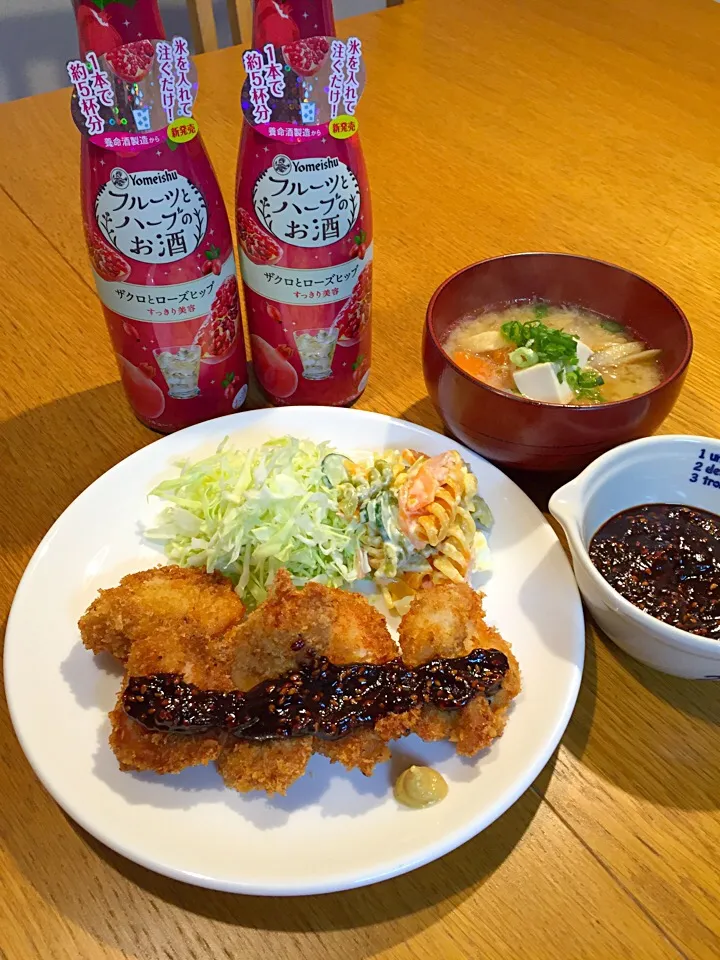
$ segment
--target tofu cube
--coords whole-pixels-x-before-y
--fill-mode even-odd
[[[567,404],[574,398],[574,393],[565,381],[559,382],[557,374],[557,365],[550,362],[542,363],[514,372],[513,376],[516,387],[524,397],[537,401],[563,404]]]
[[[581,341],[577,341],[577,350],[578,364],[580,369],[585,368],[588,364],[589,359],[593,352],[591,348]]]
[[[471,353],[482,353],[507,348],[508,343],[499,331],[485,331],[469,337],[465,343],[464,349]]]

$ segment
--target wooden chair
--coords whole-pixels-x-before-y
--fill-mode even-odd
[[[217,32],[214,16],[212,0],[187,0],[194,49],[197,54],[218,49]],[[252,6],[250,0],[226,0],[233,44],[248,43],[252,33]],[[386,0],[386,7],[402,4],[404,0]]]

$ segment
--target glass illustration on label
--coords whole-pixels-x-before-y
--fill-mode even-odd
[[[168,395],[176,399],[186,399],[194,397],[200,393],[198,385],[200,366],[201,349],[198,344],[157,348],[153,352],[168,387]]]
[[[270,167],[258,177],[253,190],[253,206],[259,221],[278,239],[298,247],[313,248],[326,246],[337,242],[346,237],[356,222],[360,208],[360,190],[356,176],[345,163],[334,157],[317,157],[293,160],[284,155],[276,155]]]
[[[151,170],[129,173],[120,166],[112,170],[109,181],[98,190],[95,205],[95,216],[101,233],[114,249],[136,261],[153,264],[170,263],[183,259],[194,252],[200,245],[208,225],[208,211],[203,195],[194,184],[181,174],[172,170]]]
[[[303,370],[302,376],[308,380],[323,380],[332,376],[332,363],[338,339],[339,330],[335,327],[328,328],[316,328],[293,333]]]

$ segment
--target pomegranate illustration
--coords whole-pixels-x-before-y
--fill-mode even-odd
[[[291,4],[280,0],[257,0],[255,7],[254,22],[254,42],[256,46],[261,47],[268,43],[276,45],[283,45],[299,39],[300,35],[299,29],[293,17]]]
[[[117,48],[106,55],[106,59],[117,76],[127,82],[136,82],[141,80],[147,75],[154,57],[154,45],[148,40],[141,40]]]
[[[99,56],[108,53],[121,45],[122,40],[116,29],[110,24],[107,14],[88,6],[80,6],[77,11],[77,24],[83,49],[93,51]]]
[[[238,238],[241,246],[251,261],[260,264],[275,264],[282,255],[282,246],[260,226],[246,210],[239,209],[237,217]]]
[[[287,65],[298,75],[308,77],[314,75],[324,63],[328,55],[330,47],[326,37],[314,37],[306,40],[300,40],[283,46],[282,53]]]
[[[106,242],[97,230],[92,230],[88,238],[88,243],[91,262],[95,271],[102,279],[112,282],[125,281],[130,276],[131,268],[129,263],[112,247]]]
[[[236,347],[239,319],[239,304],[237,280],[235,276],[231,276],[220,285],[212,305],[210,313],[199,329],[193,343],[201,345],[203,362],[212,364],[220,362],[230,356]]]
[[[358,343],[370,319],[372,280],[372,264],[370,263],[364,269],[350,297],[345,304],[339,314],[336,324],[340,333],[338,344],[342,346],[348,346]]]

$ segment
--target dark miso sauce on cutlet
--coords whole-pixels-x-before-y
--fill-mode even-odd
[[[360,663],[338,666],[321,657],[310,656],[292,671],[279,678],[259,683],[248,692],[203,690],[174,674],[159,674],[143,677],[131,677],[123,694],[124,710],[128,716],[149,731],[188,734],[228,734],[243,740],[257,741],[304,736],[338,739],[358,729],[372,727],[384,716],[401,714],[421,705],[430,704],[442,710],[459,710],[480,694],[489,698],[498,691],[509,668],[508,658],[501,652],[493,649],[478,649],[463,657],[434,659],[416,668],[410,668],[397,659],[382,664]]]

